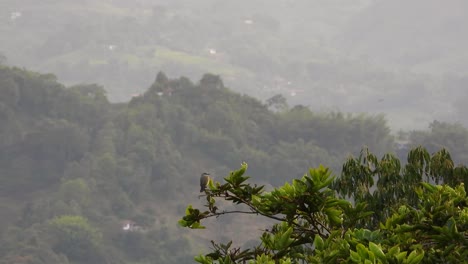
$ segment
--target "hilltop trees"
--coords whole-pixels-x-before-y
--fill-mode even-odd
[[[465,162],[468,158],[468,153],[465,151],[468,147],[468,130],[460,124],[452,124],[445,122],[433,121],[429,126],[429,131],[413,131],[409,136],[410,144],[414,146],[419,145],[426,146],[429,151],[434,152],[443,147],[450,149],[450,151],[455,158],[455,162]]]

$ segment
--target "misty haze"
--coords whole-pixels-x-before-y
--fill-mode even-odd
[[[456,263],[468,258],[468,213],[466,191],[468,181],[468,133],[468,2],[464,0],[135,0],[0,0],[0,263],[222,263],[229,258],[232,263],[322,263],[357,262],[369,259],[378,263]],[[414,226],[406,235],[414,240],[404,239],[399,226]],[[443,183],[448,189],[432,188]],[[423,223],[429,227],[414,232]],[[341,240],[332,239],[335,230]]]

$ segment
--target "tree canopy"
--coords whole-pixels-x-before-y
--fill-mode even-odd
[[[188,206],[185,215],[179,222],[180,226],[203,230],[202,220],[212,217],[229,217],[233,214],[251,214],[275,220],[276,224],[265,229],[257,246],[245,249],[232,246],[232,241],[226,244],[211,243],[213,252],[194,258],[199,263],[276,263],[457,263],[468,258],[468,169],[464,166],[454,167],[449,154],[444,149],[432,155],[422,148],[411,150],[408,156],[408,164],[401,171],[399,159],[387,153],[381,160],[365,149],[358,158],[351,158],[345,163],[341,177],[335,179],[327,167],[312,168],[302,177],[268,192],[264,191],[264,186],[248,184],[246,174],[247,164],[243,164],[239,170],[231,172],[222,182],[211,183],[206,192],[206,211]],[[220,208],[219,200],[225,200],[237,205],[243,205],[240,210]],[[427,181],[443,182],[443,185],[433,185]],[[352,200],[342,199],[341,194]]]

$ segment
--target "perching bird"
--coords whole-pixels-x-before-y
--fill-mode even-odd
[[[211,180],[210,174],[205,172],[201,174],[200,181],[200,188],[201,186],[200,192],[203,192],[204,191]]]

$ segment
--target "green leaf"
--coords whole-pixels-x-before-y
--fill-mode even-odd
[[[385,255],[380,246],[372,242],[369,242],[369,249],[373,252],[376,257],[382,260],[386,259],[385,258]]]
[[[363,259],[368,259],[369,255],[368,256],[368,251],[367,249],[363,244],[359,243],[356,247],[357,251],[359,254],[362,260]]]
[[[195,229],[205,229],[206,227],[201,225],[200,222],[194,222],[190,227],[190,228]]]
[[[178,224],[182,227],[187,227],[188,225],[187,221],[186,221],[182,219],[181,218],[178,222]]]
[[[210,259],[205,256],[201,255],[197,256],[193,259],[197,262],[203,264],[210,264],[213,262]]]
[[[403,262],[403,261],[406,257],[407,256],[407,252],[405,251],[402,252],[397,254],[396,257],[399,262]]]
[[[220,260],[220,264],[222,263],[225,264],[229,264],[233,263],[233,262],[230,257],[231,256],[226,256],[225,258]]]
[[[396,255],[400,253],[400,249],[398,245],[395,246],[389,249],[387,255],[392,256]]]
[[[293,231],[293,228],[291,227],[289,227],[281,236],[279,244],[282,249],[286,248],[287,247],[291,244],[293,240],[290,237]]]
[[[326,213],[330,221],[335,224],[341,224],[342,220],[340,216],[341,215],[341,211],[333,208],[327,208],[326,210],[325,208],[325,213]]]
[[[351,250],[350,253],[350,257],[353,262],[357,263],[361,263],[361,259],[360,254],[359,254],[356,252]]]
[[[409,264],[415,264],[420,263],[424,256],[424,251],[422,251],[419,253],[415,250],[413,251],[412,251],[408,257],[407,262]]]
[[[455,237],[456,236],[458,235],[458,231],[455,219],[452,217],[447,221],[447,225],[448,229],[449,230],[451,235]]]
[[[316,249],[320,250],[324,250],[324,242],[322,238],[317,234],[318,235],[315,235],[314,241],[314,245]]]
[[[191,215],[191,213],[193,209],[191,204],[189,204],[186,209],[185,212],[186,215]]]

